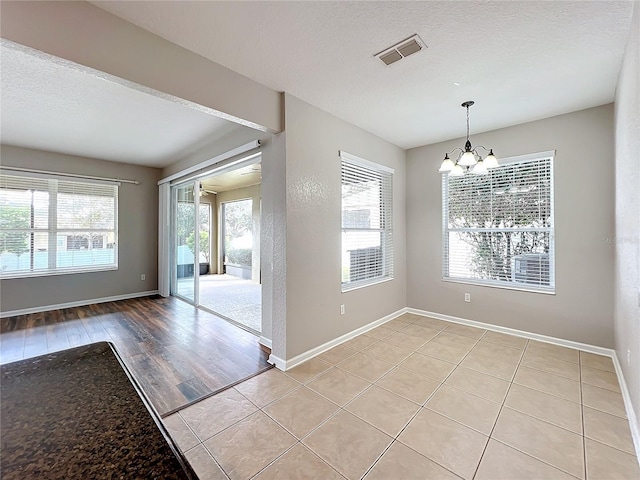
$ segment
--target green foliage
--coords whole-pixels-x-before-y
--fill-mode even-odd
[[[176,227],[177,241],[179,246],[186,244],[187,239],[191,234],[192,236],[195,229],[195,207],[194,203],[181,201],[177,204]],[[200,230],[208,234],[210,218],[210,208],[209,204],[200,204]]]
[[[25,232],[20,232],[10,231],[10,229],[25,229],[30,227],[30,206],[17,206],[3,205],[0,209],[0,252],[12,253],[19,256],[29,250],[29,234]]]
[[[229,249],[225,252],[226,254],[226,263],[229,263],[244,266],[252,266],[252,249]]]
[[[252,200],[241,201],[229,202],[224,204],[225,216],[225,234],[227,238],[235,238],[240,237],[252,230]]]
[[[470,262],[471,269],[479,278],[503,280],[511,280],[511,257],[527,253],[549,253],[550,245],[550,235],[546,232],[528,230],[530,229],[550,227],[552,217],[550,198],[551,183],[550,166],[546,161],[542,160],[509,167],[500,167],[483,176],[466,175],[462,177],[448,177],[448,191],[449,195],[448,214],[449,229],[514,229],[517,231],[474,231],[454,232],[460,239],[472,247]]]
[[[210,253],[209,234],[207,231],[200,231],[199,245],[200,253],[204,256],[206,261],[209,262],[210,257]],[[191,232],[186,239],[186,244],[192,253],[196,252],[195,251],[195,232]]]
[[[185,244],[186,240],[190,233],[194,232],[195,228],[195,209],[193,203],[185,202],[178,202],[177,207],[176,224],[177,244],[181,245]]]
[[[225,262],[228,263],[245,266],[251,266],[252,248],[235,248],[233,245],[235,240],[252,232],[252,225],[253,221],[252,212],[252,200],[244,200],[225,203],[224,206]]]

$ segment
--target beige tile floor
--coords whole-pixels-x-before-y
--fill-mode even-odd
[[[640,473],[618,383],[611,358],[419,316],[407,314],[328,351],[285,373],[273,369],[164,419],[167,426],[201,479],[363,479],[367,480],[432,479],[524,480],[529,479],[581,479],[585,480],[640,479]]]

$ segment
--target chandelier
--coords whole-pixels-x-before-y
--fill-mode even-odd
[[[488,149],[483,146],[472,147],[470,140],[469,115],[469,107],[473,106],[475,101],[466,101],[460,105],[466,108],[467,124],[467,130],[466,141],[464,149],[457,148],[445,154],[445,157],[439,169],[439,173],[447,173],[452,176],[461,176],[467,173],[471,173],[479,175],[488,174],[488,169],[499,166],[497,159],[494,155],[492,149]],[[489,154],[483,159],[476,150],[480,147]],[[448,156],[459,150],[458,156],[455,162]]]

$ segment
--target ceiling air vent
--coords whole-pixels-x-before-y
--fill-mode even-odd
[[[380,59],[386,65],[390,65],[411,55],[427,48],[427,47],[420,37],[416,34],[374,55],[376,57]]]

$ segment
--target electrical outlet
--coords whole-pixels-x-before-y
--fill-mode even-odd
[[[140,276],[140,280],[142,281],[146,280],[146,274],[141,274]]]
[[[627,366],[630,367],[631,365],[631,350],[629,349],[627,349]]]
[[[465,293],[464,297],[464,301],[466,302],[470,302],[471,300],[470,293]]]
[[[341,305],[340,306],[340,315],[344,315],[345,313],[345,305],[343,304]]]

